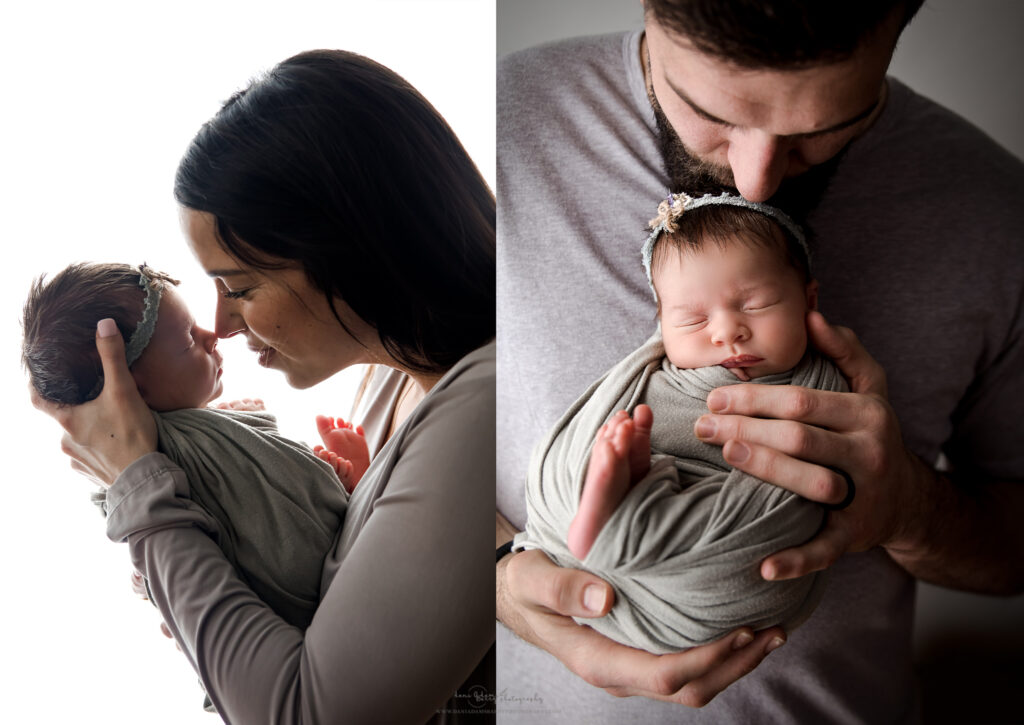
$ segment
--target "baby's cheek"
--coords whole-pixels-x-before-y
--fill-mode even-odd
[[[663,330],[663,339],[666,356],[671,363],[679,368],[685,368],[694,367],[692,346],[678,333],[669,328],[667,332]]]

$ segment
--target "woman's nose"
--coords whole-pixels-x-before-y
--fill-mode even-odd
[[[215,313],[215,322],[214,333],[217,338],[227,339],[246,330],[244,321],[241,317],[234,309],[234,302],[219,295]]]
[[[756,129],[743,129],[738,131],[730,138],[728,157],[733,174],[735,186],[741,195],[749,201],[762,202],[771,197],[777,190],[785,176],[789,165],[789,143],[785,140]]]

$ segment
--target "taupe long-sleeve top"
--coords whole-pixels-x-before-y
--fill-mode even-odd
[[[464,357],[435,386],[379,452],[352,495],[344,526],[324,563],[320,604],[306,632],[288,625],[245,586],[209,535],[215,523],[189,499],[189,484],[182,470],[160,453],[148,454],[127,468],[108,491],[108,537],[128,543],[133,565],[149,579],[153,599],[225,721],[235,725],[421,722],[432,718],[485,657],[494,640],[490,513],[494,507],[495,401],[494,342]]]

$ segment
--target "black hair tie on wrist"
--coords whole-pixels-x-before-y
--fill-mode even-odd
[[[511,552],[513,545],[513,541],[511,540],[496,549],[496,563],[500,561],[503,557],[507,555]]]
[[[833,471],[839,474],[845,481],[847,485],[847,492],[845,497],[841,502],[833,504],[822,504],[826,510],[837,511],[847,508],[854,500],[856,493],[856,487],[853,480],[850,475],[840,468],[834,467],[828,467]]]

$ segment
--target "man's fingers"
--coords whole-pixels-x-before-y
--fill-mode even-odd
[[[609,611],[614,601],[614,592],[609,584],[594,575],[579,570],[559,568],[539,549],[522,552],[509,558],[506,573],[506,579],[509,590],[515,599],[529,606],[542,608],[563,616],[600,617]]]
[[[707,404],[710,412],[719,415],[738,415],[750,417],[797,421],[838,431],[848,431],[863,427],[865,417],[874,411],[867,410],[869,398],[861,399],[858,405],[851,405],[851,396],[845,393],[812,389],[799,386],[763,385],[753,383],[731,385],[715,389],[708,395]]]
[[[775,627],[757,633],[751,643],[733,652],[717,666],[710,669],[703,675],[690,679],[671,700],[690,707],[703,707],[709,703],[720,693],[732,684],[754,670],[770,652],[784,644],[787,637],[781,628]]]
[[[833,513],[825,529],[807,544],[781,551],[765,559],[762,563],[760,572],[763,578],[769,580],[783,580],[797,578],[813,572],[823,570],[831,566],[848,547],[850,536],[845,528],[834,523],[837,514]]]
[[[640,650],[624,646],[602,637],[589,643],[600,652],[591,652],[584,662],[572,664],[574,671],[593,685],[604,688],[616,696],[640,696],[683,704],[692,707],[702,707],[727,686],[755,668],[766,655],[767,644],[775,638],[783,640],[785,636],[781,629],[775,628],[753,635],[749,628],[744,628],[715,642],[681,652],[657,656]]]
[[[887,385],[884,371],[878,363],[874,360],[849,328],[829,325],[822,314],[816,311],[810,311],[807,317],[807,326],[811,341],[817,349],[834,361],[849,382],[852,392],[878,395],[887,398]]]
[[[723,456],[727,463],[755,477],[794,492],[808,499],[827,504],[837,504],[843,501],[848,493],[848,487],[842,475],[833,470],[781,452],[773,447],[733,439],[724,443]]]

